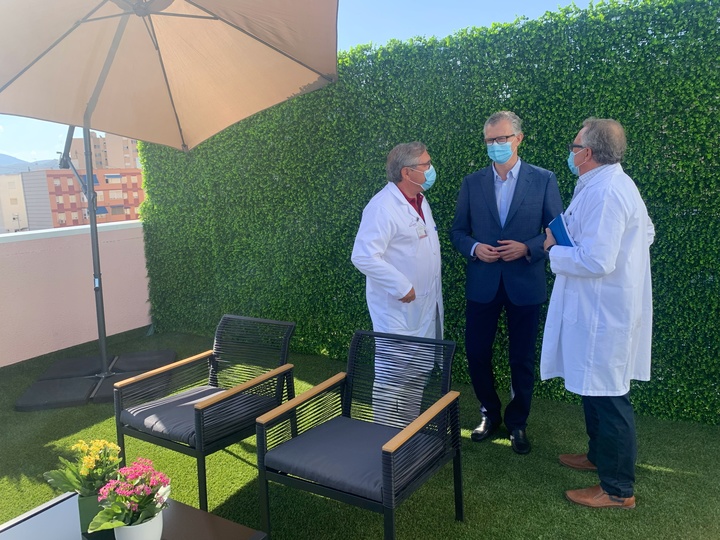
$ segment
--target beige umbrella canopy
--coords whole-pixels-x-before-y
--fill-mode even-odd
[[[97,130],[187,150],[234,123],[284,100],[322,87],[337,79],[337,22],[338,0],[2,0],[0,7],[0,112],[71,125],[61,166],[74,168],[67,155],[74,125],[84,127],[87,178],[93,178],[89,129]],[[96,395],[112,398],[112,378],[115,361],[108,363],[96,216],[96,198],[92,181],[87,182],[75,171],[87,197],[93,262],[93,277],[102,368],[92,374],[100,380],[89,398],[97,402]],[[45,397],[23,401],[24,410],[73,404],[82,399],[60,393],[53,404]],[[28,390],[27,394],[40,395],[60,386],[52,384]]]
[[[237,121],[294,96],[319,88],[336,79],[337,0],[3,0],[0,10],[0,112],[85,127],[187,150]]]

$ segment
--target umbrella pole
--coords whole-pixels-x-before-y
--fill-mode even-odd
[[[86,194],[88,201],[88,208],[93,266],[93,286],[95,294],[95,298],[98,334],[102,371],[96,376],[103,378],[113,375],[109,368],[106,341],[106,332],[100,263],[98,233],[97,229],[96,206],[97,198],[94,186],[94,180],[92,164],[92,152],[89,126],[83,126],[83,133],[86,168]]]
[[[43,374],[16,400],[15,411],[31,411],[61,407],[82,405],[91,401],[95,403],[108,403],[114,400],[113,382],[133,377],[174,362],[177,354],[171,350],[158,350],[142,353],[131,353],[114,357],[108,362],[106,339],[106,334],[97,224],[97,198],[94,186],[90,132],[89,128],[85,127],[83,137],[86,162],[86,174],[84,179],[78,172],[70,158],[70,149],[73,138],[74,126],[69,126],[65,149],[59,161],[60,168],[71,168],[87,199],[94,275],[93,286],[95,294],[97,322],[101,365],[98,373],[97,357],[61,358]],[[90,124],[86,121],[85,126]]]

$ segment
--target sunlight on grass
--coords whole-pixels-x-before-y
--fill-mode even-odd
[[[398,508],[400,538],[474,540],[632,538],[714,540],[720,538],[720,506],[707,503],[716,499],[720,453],[712,451],[720,439],[720,427],[667,421],[640,416],[636,419],[643,438],[637,484],[642,503],[638,511],[625,517],[616,514],[579,512],[562,497],[563,490],[580,485],[588,477],[558,465],[557,454],[566,450],[568,441],[581,450],[584,438],[581,406],[536,399],[533,405],[533,432],[538,434],[537,444],[529,456],[516,459],[504,428],[485,443],[471,443],[472,428],[477,422],[477,403],[471,399],[460,400],[461,437],[466,520],[461,523],[452,521],[452,467],[448,465]],[[14,412],[12,404],[26,382],[28,369],[24,365],[0,368],[0,423],[5,428],[0,443],[0,489],[5,495],[0,508],[0,523],[51,499],[57,494],[43,478],[43,472],[58,467],[58,456],[70,456],[70,446],[80,439],[117,440],[112,403],[25,413]],[[308,538],[370,540],[382,538],[382,517],[356,508],[276,486],[270,490],[272,511],[279,516],[272,538],[279,540],[304,540]],[[259,497],[255,439],[251,437],[208,457],[207,476],[210,511],[253,528],[260,528]],[[127,438],[128,458],[147,457],[172,479],[173,498],[191,506],[198,506],[197,475],[195,459],[137,439]],[[293,353],[296,395],[346,369],[346,362]],[[205,349],[210,338],[156,335],[141,340],[158,348],[173,347],[182,359]],[[668,438],[683,441],[682,447],[668,453]],[[455,384],[461,394],[473,395],[469,385]],[[129,336],[126,347],[138,348],[138,338]],[[118,338],[116,349],[124,350]]]
[[[68,434],[61,438],[53,440],[47,442],[44,446],[57,454],[68,458],[72,453],[71,447],[80,440],[90,441],[94,439],[103,438],[112,441],[116,441],[116,434],[113,429],[114,425],[108,430],[108,420],[102,420],[91,424],[76,432]],[[103,433],[103,436],[98,436],[98,433]]]
[[[637,468],[640,468],[655,472],[675,473],[679,472],[672,469],[656,466],[645,464],[638,463],[637,465],[636,463]]]
[[[496,434],[495,438],[490,439],[489,442],[500,446],[510,447],[510,441],[507,437],[502,435],[498,436]],[[461,438],[471,440],[471,436],[472,430],[470,429],[461,429]]]
[[[490,442],[493,444],[506,447],[510,447],[511,445],[509,438],[504,437],[500,437],[498,438],[492,439]]]
[[[637,463],[636,466],[639,469],[643,469],[647,471],[654,472],[667,473],[675,475],[681,475],[695,477],[700,477],[700,474],[688,471],[674,469],[660,466],[652,465],[645,463]]]

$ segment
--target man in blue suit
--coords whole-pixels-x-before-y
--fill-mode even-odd
[[[547,300],[545,264],[546,256],[543,246],[547,224],[562,211],[562,202],[554,173],[523,162],[516,153],[523,139],[520,117],[509,111],[500,111],[490,116],[484,126],[484,136],[491,165],[464,178],[458,197],[455,215],[450,235],[453,245],[468,259],[466,286],[466,348],[469,371],[475,393],[481,405],[481,421],[471,434],[472,441],[482,441],[495,433],[503,420],[500,400],[496,391],[492,365],[492,350],[501,313],[505,308],[509,337],[509,360],[511,376],[511,399],[505,408],[504,421],[509,432],[513,451],[525,455],[531,450],[526,430],[534,384],[535,350],[541,304]]]

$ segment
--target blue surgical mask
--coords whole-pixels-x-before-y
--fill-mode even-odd
[[[513,156],[512,143],[508,141],[504,143],[495,143],[487,145],[487,151],[488,155],[492,161],[501,164],[505,163]]]
[[[578,176],[579,176],[579,167],[574,164],[574,158],[575,154],[571,151],[570,150],[567,160],[568,167],[572,174]]]
[[[410,180],[413,184],[421,186],[425,192],[428,190],[434,185],[436,178],[436,172],[432,164],[431,164],[428,170],[424,171],[425,182],[421,184]],[[417,170],[416,168],[412,170]]]
[[[436,172],[432,164],[431,164],[428,170],[424,171],[425,181],[421,186],[425,192],[428,190],[434,185],[436,178]]]
[[[567,161],[568,166],[572,174],[578,176],[580,175],[579,166],[583,165],[587,160],[587,159],[582,163],[579,165],[575,165],[574,160],[576,154],[571,151],[570,152]]]

